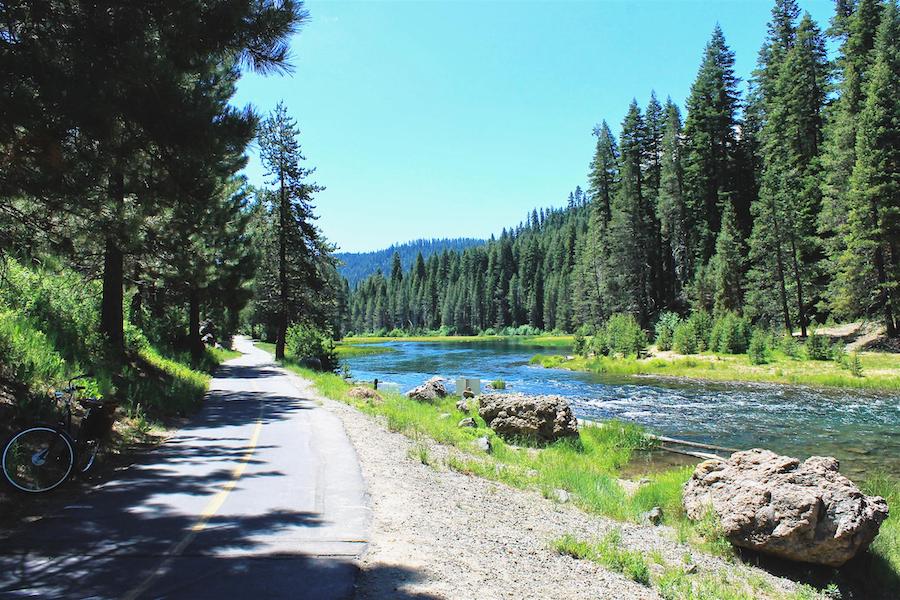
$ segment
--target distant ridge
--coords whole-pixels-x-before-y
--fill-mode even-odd
[[[426,260],[430,255],[448,250],[455,250],[460,251],[470,247],[484,244],[486,240],[471,238],[456,238],[452,239],[420,239],[398,244],[394,244],[385,249],[367,252],[353,253],[336,253],[336,257],[344,263],[339,269],[340,274],[348,280],[351,288],[361,280],[381,269],[383,273],[388,274],[391,268],[391,262],[394,252],[399,252],[404,271],[411,267],[420,251]]]

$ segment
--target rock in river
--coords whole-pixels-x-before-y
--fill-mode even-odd
[[[443,379],[439,377],[433,377],[421,385],[408,392],[407,396],[412,399],[422,402],[426,402],[433,403],[447,396],[447,392],[443,383]]]
[[[814,456],[804,461],[760,449],[734,453],[728,460],[708,460],[698,465],[684,489],[683,501],[688,517],[700,520],[710,508],[718,515],[726,536],[735,545],[792,560],[838,567],[866,548],[877,535],[880,525],[888,516],[887,502],[879,496],[867,496],[847,478],[839,473],[839,463],[835,458]]]
[[[555,441],[562,438],[578,436],[577,421],[567,401],[560,396],[529,396],[518,394],[494,394],[482,396],[480,400],[479,414],[494,431],[503,436],[511,438],[528,438],[545,443]]]

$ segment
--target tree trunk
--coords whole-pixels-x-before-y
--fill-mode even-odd
[[[772,213],[772,218],[775,236],[776,262],[776,274],[778,278],[780,298],[782,308],[785,327],[788,335],[792,334],[792,327],[787,302],[787,292],[786,292],[784,263],[782,255],[781,241],[781,237],[776,205],[774,199],[770,199],[770,209]]]
[[[200,334],[200,305],[198,292],[195,288],[191,288],[189,295],[189,334],[188,336],[192,360],[195,365],[199,363],[202,357],[204,346]]]
[[[801,329],[801,337],[807,338],[807,322],[803,298],[803,291],[795,239],[793,235],[791,237],[792,263],[793,271],[797,293],[798,316]]]
[[[115,234],[115,226],[106,235],[105,241],[100,330],[106,337],[113,360],[121,360],[124,356],[124,257]],[[122,173],[114,173],[111,179],[110,188],[110,194],[115,206],[116,215],[120,214],[120,209],[124,203],[124,178]]]

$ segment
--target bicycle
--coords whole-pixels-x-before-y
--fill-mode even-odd
[[[73,385],[74,381],[90,376],[86,374],[69,379],[67,386],[54,394],[57,401],[61,401],[65,408],[58,424],[35,424],[14,433],[3,445],[2,456],[2,471],[5,481],[17,491],[28,493],[44,493],[56,489],[74,474],[82,476],[89,472],[94,465],[102,445],[112,429],[116,404],[95,398],[78,398],[77,393],[84,390],[84,386]],[[86,411],[81,420],[77,431],[73,431],[73,402],[80,404]]]

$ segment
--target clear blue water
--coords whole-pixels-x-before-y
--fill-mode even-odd
[[[854,477],[880,470],[900,477],[900,400],[898,396],[848,390],[828,390],[760,384],[690,383],[648,379],[616,379],[601,375],[532,366],[528,362],[535,353],[563,353],[560,348],[538,348],[509,343],[477,343],[390,342],[385,344],[396,351],[347,359],[353,378],[398,383],[403,392],[438,374],[453,381],[458,376],[478,377],[484,382],[502,378],[510,391],[531,394],[555,394],[567,397],[579,418],[602,420],[613,419],[638,423],[658,434],[737,448],[763,447],[801,458],[816,454],[836,456],[841,462],[843,472]]]

